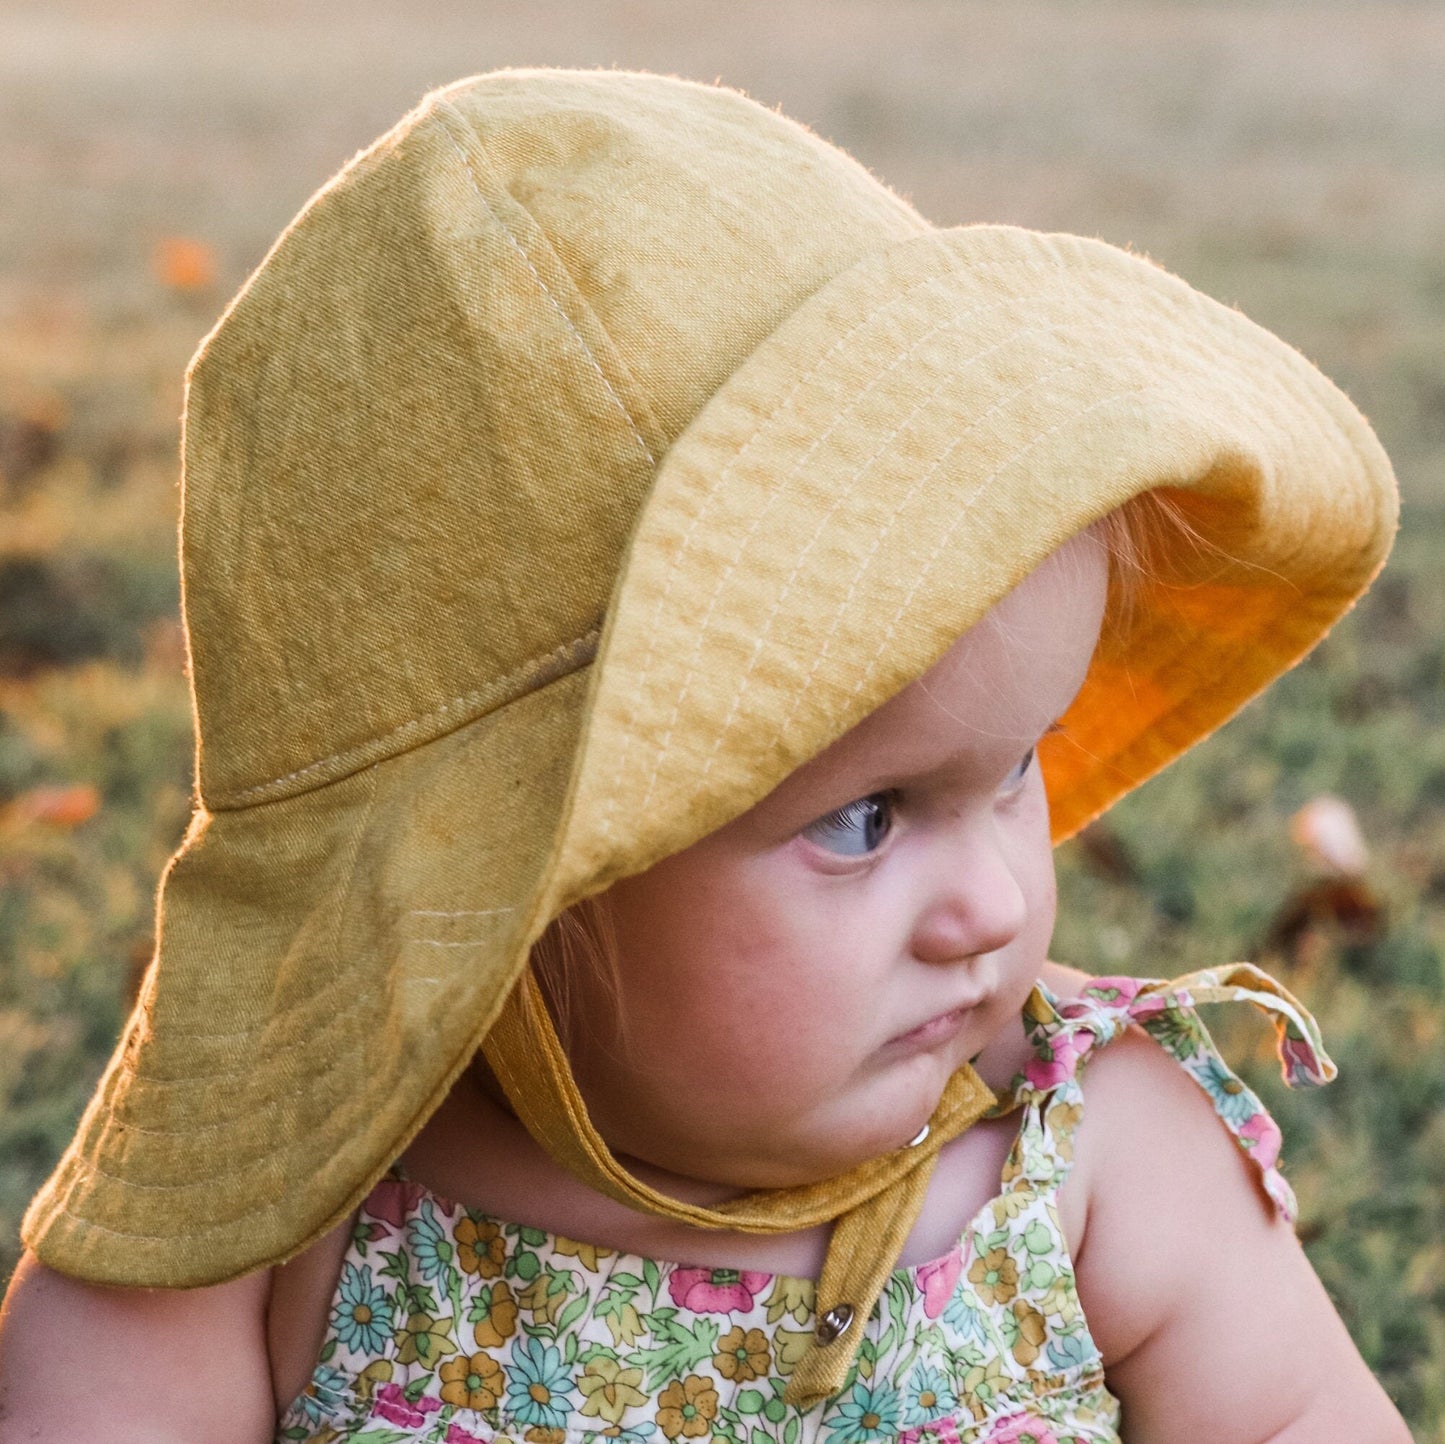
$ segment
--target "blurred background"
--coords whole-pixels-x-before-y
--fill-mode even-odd
[[[127,0],[0,3],[0,1279],[14,1265],[22,1207],[58,1155],[101,1068],[151,946],[154,880],[188,820],[191,750],[174,556],[182,370],[195,345],[282,226],[327,176],[436,84],[505,64],[647,67],[736,85],[849,149],[939,224],[1000,221],[1093,234],[1140,251],[1286,337],[1342,385],[1376,425],[1399,471],[1406,509],[1396,553],[1374,591],[1315,655],[1223,731],[1064,850],[1059,958],[1093,970],[1168,975],[1248,956],[1273,969],[1316,1009],[1342,1073],[1320,1096],[1285,1094],[1262,1021],[1220,1017],[1222,1040],[1282,1121],[1308,1249],[1358,1343],[1423,1440],[1445,1441],[1445,650],[1445,4],[1198,2],[1187,0],[731,0],[469,0]]]

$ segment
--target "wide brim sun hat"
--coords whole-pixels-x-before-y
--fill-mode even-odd
[[[1041,749],[1055,835],[1064,838],[1215,728],[1322,637],[1380,568],[1396,525],[1394,478],[1375,436],[1353,405],[1294,349],[1142,258],[1094,240],[988,225],[938,229],[832,145],[735,91],[642,73],[514,70],[439,89],[316,194],[235,299],[192,363],[185,420],[181,570],[198,740],[196,817],[161,882],[156,962],[75,1139],[26,1216],[23,1238],[49,1266],[97,1282],[168,1287],[212,1284],[294,1255],[345,1217],[424,1123],[497,1022],[537,938],[559,911],[724,825],[915,677],[1060,543],[1146,492],[1164,496],[1177,523],[1157,531],[1060,734]],[[595,1151],[581,1119],[559,1115],[553,1152]]]

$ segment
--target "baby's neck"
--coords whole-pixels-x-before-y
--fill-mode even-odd
[[[780,1235],[711,1231],[638,1212],[589,1188],[549,1156],[513,1115],[496,1080],[481,1067],[465,1074],[400,1160],[407,1175],[444,1199],[561,1236],[659,1260],[811,1278],[820,1273],[831,1225]],[[980,1123],[944,1148],[923,1212],[899,1260],[906,1267],[938,1258],[953,1245],[967,1220],[999,1190],[1000,1172],[1016,1127],[1016,1118]],[[619,1159],[638,1178],[673,1198],[713,1205],[742,1191],[716,1182],[676,1175],[633,1158]]]

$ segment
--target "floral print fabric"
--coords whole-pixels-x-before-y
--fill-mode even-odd
[[[1248,1000],[1279,1014],[1281,1054],[1293,1082],[1322,1081],[1333,1073],[1308,1014],[1262,973],[1238,969],[1162,983],[1104,977],[1064,1004],[1037,988],[1024,1017],[1037,1054],[1000,1108],[1022,1110],[1021,1126],[997,1195],[976,1215],[948,1255],[914,1268],[895,1270],[870,1320],[843,1390],[806,1411],[784,1403],[786,1380],[807,1349],[815,1320],[812,1281],[752,1271],[690,1267],[579,1243],[444,1201],[414,1183],[384,1178],[362,1207],[333,1301],[330,1326],[312,1382],[281,1418],[277,1440],[306,1444],[598,1444],[689,1444],[878,1444],[1094,1444],[1118,1440],[1119,1412],[1082,1313],[1055,1197],[1072,1164],[1072,1137],[1084,1110],[1080,1075],[1086,1060],[1136,1021],[1188,1070],[1256,1165],[1276,1206],[1292,1216],[1293,1198],[1277,1167],[1279,1133],[1257,1100],[1221,1060],[1193,1009],[1195,1001]]]

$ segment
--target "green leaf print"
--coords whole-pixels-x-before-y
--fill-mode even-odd
[[[438,1300],[429,1287],[421,1283],[404,1283],[397,1296],[403,1313],[435,1315],[438,1311]]]
[[[783,1444],[798,1444],[801,1428],[799,1417],[795,1414],[787,1420],[783,1435]]]
[[[1053,1233],[1041,1220],[1034,1220],[1026,1230],[1023,1236],[1023,1242],[1026,1249],[1032,1255],[1047,1255],[1053,1247]]]
[[[913,1285],[909,1279],[895,1275],[887,1283],[884,1296],[888,1318],[893,1327],[901,1333],[905,1329],[909,1303],[913,1293]]]
[[[369,1429],[351,1436],[351,1444],[406,1444],[412,1437],[409,1433],[387,1429]]]
[[[681,1377],[710,1359],[715,1350],[719,1334],[719,1324],[707,1318],[700,1318],[691,1330],[676,1318],[676,1310],[659,1309],[645,1316],[644,1321],[658,1344],[653,1348],[637,1351],[627,1359],[628,1366],[645,1368],[648,1376],[647,1389],[654,1393],[664,1382]]]
[[[573,1299],[563,1310],[557,1321],[557,1327],[559,1334],[565,1334],[569,1328],[586,1310],[588,1303],[588,1297],[584,1294]]]
[[[389,1277],[404,1283],[408,1279],[409,1265],[409,1257],[404,1250],[384,1255],[384,1261],[377,1272],[382,1277]]]
[[[865,1338],[860,1344],[857,1355],[857,1370],[859,1375],[866,1380],[871,1380],[873,1376],[877,1357],[877,1347],[873,1340]]]
[[[536,1229],[523,1226],[518,1228],[517,1235],[520,1240],[533,1248],[539,1248],[545,1246],[548,1241],[548,1235],[544,1232]]]
[[[508,1257],[504,1271],[506,1276],[519,1279],[526,1283],[535,1279],[540,1271],[541,1266],[536,1254],[525,1250],[520,1250]]]
[[[1049,1289],[1054,1281],[1056,1272],[1054,1267],[1047,1259],[1035,1259],[1029,1267],[1025,1276],[1026,1285],[1032,1291],[1043,1291]]]
[[[761,1392],[755,1389],[748,1389],[740,1392],[737,1397],[736,1406],[739,1413],[743,1415],[756,1415],[762,1412],[764,1405],[764,1398]]]
[[[656,1264],[651,1258],[644,1258],[644,1277],[648,1288],[655,1304],[660,1284],[660,1274]]]
[[[764,1429],[754,1427],[749,1437],[749,1444],[775,1444],[771,1437]]]
[[[610,1275],[608,1282],[608,1288],[621,1287],[631,1290],[641,1287],[643,1280],[631,1272],[619,1271]]]

